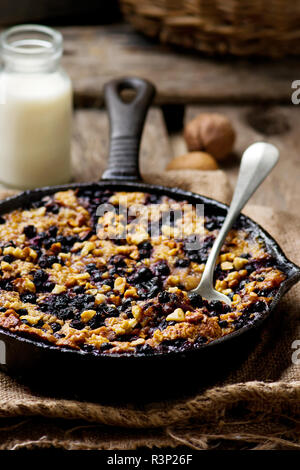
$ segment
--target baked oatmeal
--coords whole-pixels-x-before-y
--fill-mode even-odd
[[[0,217],[0,258],[1,262],[0,281],[0,327],[20,335],[56,346],[107,355],[116,354],[144,355],[193,349],[231,333],[247,324],[266,311],[280,285],[286,277],[260,238],[243,223],[237,223],[230,232],[222,249],[215,270],[215,288],[232,299],[231,307],[219,301],[209,302],[200,296],[190,292],[199,282],[210,250],[223,220],[222,216],[199,214],[192,205],[163,196],[138,192],[116,192],[94,188],[61,191]]]

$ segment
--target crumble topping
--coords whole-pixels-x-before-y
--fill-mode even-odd
[[[221,302],[209,302],[190,291],[197,286],[203,272],[208,255],[223,220],[222,216],[210,215],[200,216],[192,205],[163,196],[138,192],[111,192],[107,190],[78,189],[58,192],[0,217],[0,327],[56,346],[82,350],[99,354],[146,354],[191,349],[229,334],[250,322],[267,309],[285,276],[260,239],[241,223],[231,230],[222,249],[215,271],[215,288],[232,299],[231,308]],[[149,209],[154,226],[149,223]],[[106,207],[99,214],[98,207]]]

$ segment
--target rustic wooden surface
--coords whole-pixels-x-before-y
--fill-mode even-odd
[[[236,129],[237,137],[233,155],[223,167],[233,186],[237,176],[240,157],[247,146],[256,141],[267,141],[276,145],[280,151],[280,159],[275,168],[251,199],[251,203],[269,206],[279,210],[284,210],[298,214],[300,205],[300,196],[299,185],[300,171],[299,114],[299,109],[295,106],[273,106],[269,109],[265,107],[235,106],[203,106],[199,107],[187,107],[185,118],[186,122],[199,113],[209,111],[222,113],[228,116]],[[183,140],[177,137],[178,141],[175,151],[181,153],[184,149]]]
[[[219,103],[271,101],[276,102],[291,102],[291,82],[300,77],[300,63],[297,58],[280,61],[233,59],[212,59],[184,51],[179,52],[169,47],[158,44],[133,31],[130,25],[119,24],[110,26],[88,27],[69,27],[61,28],[65,42],[65,52],[63,63],[73,79],[75,94],[75,103],[79,106],[95,106],[103,104],[102,85],[110,79],[126,75],[136,75],[151,80],[157,87],[156,103]]]
[[[73,176],[76,181],[92,181],[99,180],[101,175],[107,164],[109,133],[109,127],[107,113],[103,110],[88,110],[84,109],[75,111],[74,119],[72,149],[72,156]],[[140,165],[142,174],[146,174],[154,170],[158,172],[163,171],[167,163],[172,157],[171,149],[167,132],[161,110],[153,107],[148,113],[142,138],[140,156]]]

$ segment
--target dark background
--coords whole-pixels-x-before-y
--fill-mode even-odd
[[[101,24],[110,22],[117,19],[121,16],[118,4],[118,0],[88,0],[80,1],[72,0],[0,0],[0,25],[11,25],[26,22],[46,22],[49,24],[71,24],[75,25],[86,24]]]

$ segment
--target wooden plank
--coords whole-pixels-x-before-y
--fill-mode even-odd
[[[294,106],[274,106],[268,109],[262,107],[240,106],[224,106],[202,106],[188,107],[186,111],[185,122],[187,122],[201,112],[222,112],[230,118],[237,132],[237,139],[234,153],[227,163],[221,166],[226,172],[233,186],[237,176],[240,157],[247,146],[256,141],[265,141],[275,144],[279,148],[281,157],[279,163],[251,199],[252,204],[266,205],[276,209],[288,211],[298,214],[300,205],[300,193],[299,189],[300,171],[300,164],[299,155],[300,151],[299,132],[299,110]]]
[[[196,54],[176,50],[159,44],[134,31],[131,26],[124,24],[115,25],[88,27],[67,27],[61,28],[65,41],[65,55],[62,62],[73,80],[75,92],[75,103],[79,106],[97,106],[103,104],[102,88],[104,83],[113,78],[128,75],[136,75],[151,80],[157,87],[156,103],[221,103],[270,101],[278,103],[282,102],[291,103],[291,84],[300,74],[300,61],[296,58],[279,60],[215,59]]]
[[[109,125],[106,111],[102,110],[76,110],[74,117],[74,125],[72,145],[72,156],[73,176],[76,181],[95,181],[99,179],[107,164],[107,160],[109,140]],[[171,151],[165,126],[161,111],[156,108],[152,108],[149,112],[146,120],[144,132],[142,137],[140,158],[141,171],[143,175],[154,171],[158,172],[163,171],[166,165],[171,158]]]

